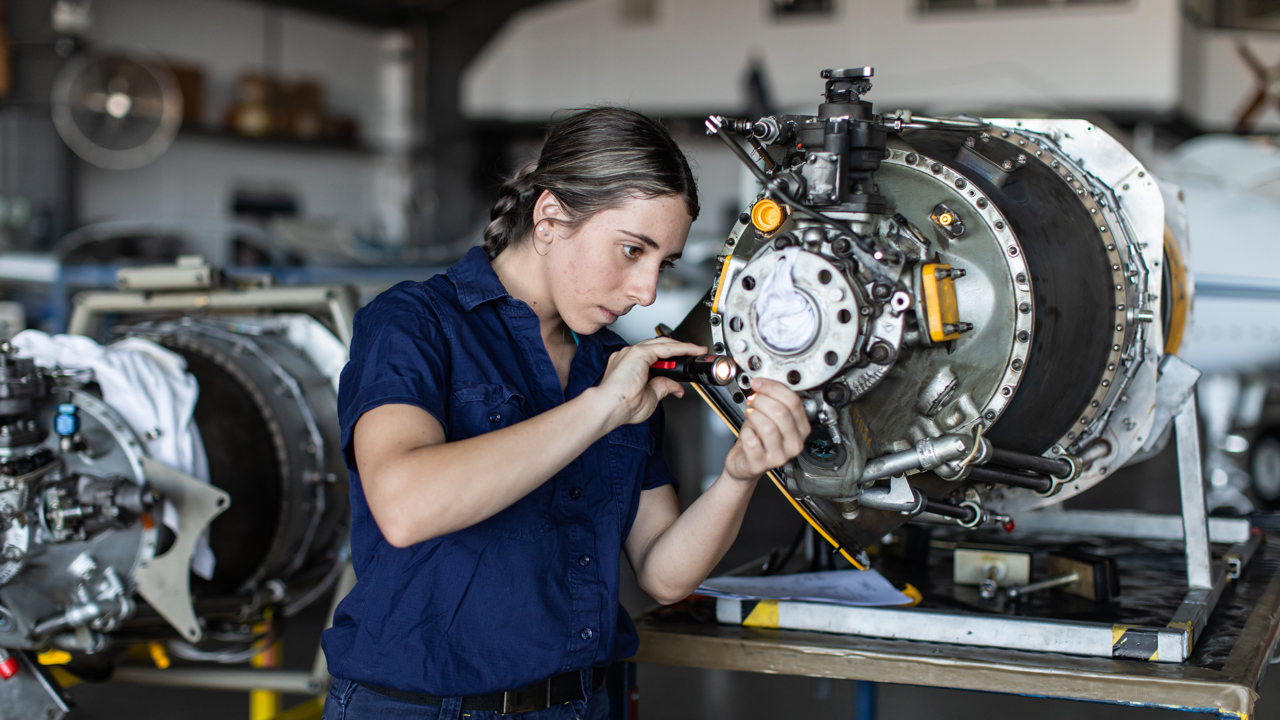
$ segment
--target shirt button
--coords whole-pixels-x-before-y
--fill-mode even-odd
[[[592,629],[588,628],[585,628],[580,631],[580,637],[584,640],[589,640],[593,637],[594,633]]]
[[[488,418],[489,422],[495,424],[501,422],[502,418],[502,413],[494,412],[489,414]]]
[[[582,492],[580,488],[575,487],[569,491],[569,495],[572,499],[576,500],[581,498]]]
[[[587,555],[583,555],[578,558],[578,563],[584,568],[589,566],[591,562],[591,558]]]

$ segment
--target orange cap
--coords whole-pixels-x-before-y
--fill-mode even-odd
[[[773,200],[765,198],[758,201],[751,209],[751,219],[754,226],[761,231],[767,233],[772,232],[780,227],[785,219],[785,214],[781,206]]]

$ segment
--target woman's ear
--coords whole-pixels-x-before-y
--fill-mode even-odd
[[[534,234],[533,241],[535,249],[539,254],[545,254],[561,229],[560,223],[565,219],[564,211],[557,197],[548,190],[544,190],[533,206]]]

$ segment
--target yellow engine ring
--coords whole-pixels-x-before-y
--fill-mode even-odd
[[[1165,297],[1169,300],[1167,311],[1164,352],[1168,354],[1176,354],[1182,343],[1191,307],[1191,288],[1188,281],[1188,273],[1181,249],[1171,229],[1166,224],[1163,239],[1165,262],[1169,287],[1164,288]]]

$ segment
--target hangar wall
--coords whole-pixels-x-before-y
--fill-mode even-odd
[[[919,0],[847,0],[833,3],[831,15],[777,18],[763,0],[655,0],[652,21],[626,20],[621,0],[570,0],[532,9],[511,23],[468,72],[463,105],[473,116],[539,118],[556,109],[605,102],[619,103],[651,112],[690,115],[746,106],[743,75],[752,56],[761,59],[780,105],[812,105],[821,89],[818,69],[863,64],[877,67],[874,98],[879,108],[947,109],[1001,105],[1153,111],[1170,111],[1178,105],[1180,92],[1180,2],[1145,0],[991,10],[922,11]],[[1031,56],[1043,59],[1032,66],[1018,59]]]
[[[188,225],[225,223],[236,190],[282,191],[297,198],[302,217],[343,227],[394,244],[403,240],[408,189],[409,99],[408,39],[404,32],[377,30],[301,12],[234,0],[116,0],[93,5],[94,24],[88,38],[97,48],[141,46],[173,60],[200,66],[206,75],[205,117],[185,120],[184,130],[167,153],[151,165],[131,171],[106,170],[84,165],[77,178],[78,221],[180,219]],[[356,148],[337,149],[254,142],[199,130],[218,126],[224,110],[236,100],[236,80],[241,73],[268,65],[267,53],[278,53],[281,76],[323,78],[328,109],[359,121],[361,144]],[[223,244],[212,230],[205,251],[212,261],[223,262]],[[279,20],[279,49],[269,51],[268,24]],[[245,58],[262,58],[261,64],[247,64]]]

